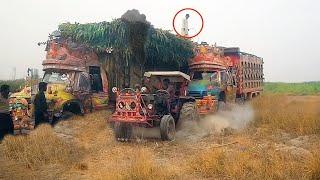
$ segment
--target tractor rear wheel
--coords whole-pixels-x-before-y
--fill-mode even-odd
[[[127,141],[131,138],[132,132],[132,125],[128,123],[116,122],[114,124],[115,138],[119,141]]]
[[[188,102],[184,103],[180,111],[180,115],[179,119],[177,123],[177,128],[181,129],[183,122],[193,121],[195,122],[199,120],[199,114],[197,113],[196,104],[195,102]]]
[[[170,115],[164,115],[161,120],[160,125],[160,129],[161,139],[165,141],[173,141],[175,138],[175,122],[172,116]]]

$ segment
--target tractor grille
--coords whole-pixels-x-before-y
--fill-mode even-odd
[[[188,95],[193,97],[196,98],[200,98],[198,99],[202,98],[204,98],[202,97],[207,95],[207,91],[190,91],[189,90]]]

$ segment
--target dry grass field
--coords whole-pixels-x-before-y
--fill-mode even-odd
[[[244,126],[228,131],[217,128],[218,124],[210,123],[210,131],[202,126],[197,127],[197,131],[186,131],[182,133],[178,132],[176,140],[171,142],[164,142],[156,138],[137,138],[125,143],[115,141],[112,129],[107,125],[105,120],[112,113],[108,111],[102,111],[90,114],[83,117],[75,117],[67,121],[60,122],[55,128],[44,125],[38,128],[27,136],[7,136],[0,146],[0,179],[149,179],[320,179],[320,96],[293,96],[265,95],[257,98],[247,104],[252,111],[252,116],[242,116],[250,118]],[[225,124],[232,126],[234,114],[241,116],[241,112],[237,112],[223,118],[228,112],[210,117],[212,121],[224,119],[229,121]],[[227,111],[235,111],[231,109]]]

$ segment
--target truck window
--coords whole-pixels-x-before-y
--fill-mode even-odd
[[[47,83],[53,83],[68,84],[69,82],[69,76],[70,78],[69,74],[63,73],[52,72],[50,73],[46,73],[44,76],[43,81]]]
[[[228,80],[227,73],[223,71],[221,73],[221,82],[224,84],[226,84]]]
[[[103,92],[103,87],[101,75],[100,67],[92,66],[90,67],[89,68],[89,72],[91,80],[91,90],[95,92]]]
[[[194,71],[193,78],[191,79],[196,80],[204,80],[202,79],[207,80],[216,81],[217,79],[217,72],[213,71],[203,72],[205,71],[196,71],[195,73]]]
[[[88,78],[83,74],[80,74],[79,81],[79,89],[82,91],[90,91],[90,82]]]
[[[196,71],[195,73],[194,71],[193,78],[195,80],[202,80],[203,78],[202,76],[202,72]]]

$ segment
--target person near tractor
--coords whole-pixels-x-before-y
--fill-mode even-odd
[[[168,92],[169,96],[169,100],[171,111],[172,112],[177,113],[178,111],[178,106],[177,97],[176,95],[174,83],[170,82],[170,80],[168,79],[164,79],[163,82],[163,86],[164,90],[166,90]]]
[[[162,83],[160,78],[158,78],[154,81],[151,81],[151,79],[147,77],[145,77],[143,81],[143,86],[146,87],[148,92],[150,93],[154,93],[158,90],[164,89],[162,87]]]
[[[7,85],[2,85],[0,88],[1,92],[0,97],[0,142],[4,137],[5,135],[14,133],[14,127],[11,115],[10,114],[9,102],[8,98],[9,98],[10,87]]]
[[[39,91],[36,95],[33,103],[34,105],[35,123],[35,127],[43,123],[49,123],[48,117],[47,106],[46,98],[44,93],[47,89],[47,83],[43,82],[40,82],[39,85]]]

